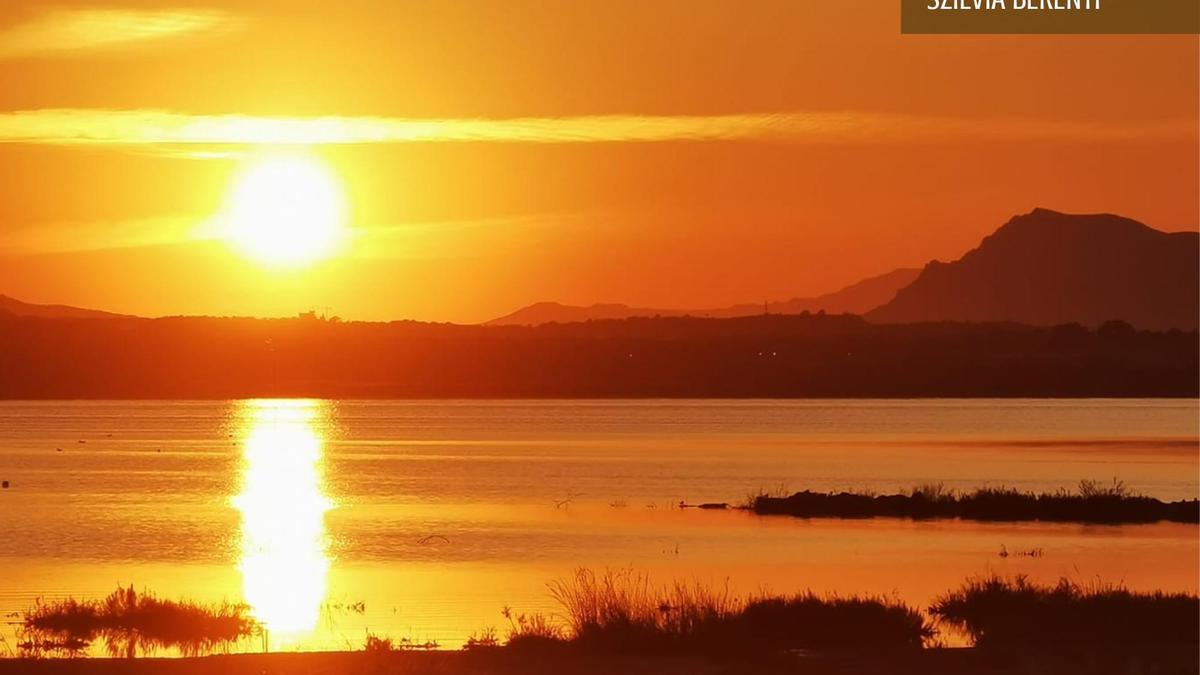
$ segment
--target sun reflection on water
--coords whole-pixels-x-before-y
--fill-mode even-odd
[[[333,506],[323,489],[323,439],[321,431],[329,413],[321,402],[310,400],[246,400],[241,413],[243,462],[241,491],[232,502],[241,513],[242,536],[239,565],[243,581],[243,595],[258,620],[264,625],[274,646],[297,643],[316,628],[326,592],[326,578],[330,567],[324,525],[324,513]]]

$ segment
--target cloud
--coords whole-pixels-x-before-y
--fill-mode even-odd
[[[609,216],[596,212],[556,212],[548,213],[514,214],[485,218],[350,224],[347,233],[350,245],[342,256],[363,259],[408,259],[469,256],[483,247],[492,254],[508,245],[517,246],[511,236],[514,228],[531,229],[587,225],[594,230],[597,222],[602,222]],[[228,223],[220,212],[207,215],[175,215],[122,220],[45,222],[18,228],[0,229],[0,257],[73,253],[118,249],[168,246],[205,242],[221,242],[229,237]],[[459,238],[470,236],[475,245],[464,251]],[[480,247],[479,241],[489,241],[486,246]]]
[[[1017,118],[947,118],[851,112],[793,112],[773,114],[690,115],[603,115],[560,117],[418,119],[368,116],[270,117],[239,115],[198,115],[158,110],[45,109],[0,113],[0,142],[59,144],[106,144],[139,146],[363,144],[434,142],[576,143],[751,140],[807,143],[970,141],[1090,141],[1154,139],[1192,139],[1197,136],[1196,119],[1135,123],[1064,122]]]
[[[101,49],[169,39],[183,35],[232,29],[240,25],[241,20],[223,11],[173,9],[151,10],[97,9],[52,9],[41,14],[29,21],[0,32],[0,60],[39,55]]]
[[[65,253],[91,250],[168,245],[215,238],[206,218],[179,216],[164,216],[139,219],[109,221],[40,223],[36,227],[14,228],[0,233],[0,255],[23,254]]]

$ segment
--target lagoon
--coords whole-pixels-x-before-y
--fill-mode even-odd
[[[1048,491],[1118,477],[1134,490],[1166,500],[1197,497],[1199,419],[1195,400],[1004,400],[996,400],[228,401],[0,402],[0,478],[11,482],[0,494],[5,533],[0,548],[0,614],[27,609],[37,597],[102,597],[122,583],[171,597],[246,602],[270,630],[272,650],[360,648],[367,632],[455,646],[486,626],[504,626],[501,609],[555,612],[545,584],[581,566],[635,567],[665,582],[677,578],[729,585],[735,592],[814,590],[887,594],[923,606],[968,576],[992,573],[1116,581],[1137,589],[1197,591],[1200,549],[1194,524],[1106,526],[1059,523],[993,523],[763,518],[749,513],[673,509],[679,502],[738,501],[761,489],[894,491],[936,481],[958,490],[993,485]],[[1010,553],[1040,549],[1037,558]]]

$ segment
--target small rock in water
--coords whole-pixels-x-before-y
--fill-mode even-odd
[[[10,484],[8,480],[3,480],[5,481],[0,481],[0,488],[6,489],[9,488]]]

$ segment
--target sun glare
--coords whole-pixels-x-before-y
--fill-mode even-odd
[[[272,641],[279,647],[316,628],[325,592],[330,561],[326,550],[324,515],[333,506],[324,493],[323,462],[324,447],[320,427],[326,420],[327,411],[320,402],[305,400],[247,400],[241,413],[244,418],[242,489],[232,503],[242,514],[242,542],[239,568],[243,576],[244,596],[255,616],[272,634]]]
[[[340,182],[324,164],[312,157],[300,155],[281,155],[261,159],[248,166],[235,180],[227,204],[226,238],[245,255],[261,262],[273,265],[299,265],[331,256],[335,253],[344,235],[345,206]]]

